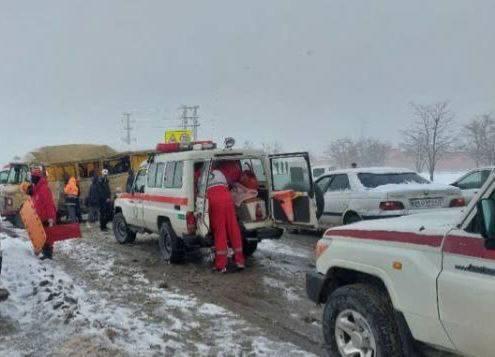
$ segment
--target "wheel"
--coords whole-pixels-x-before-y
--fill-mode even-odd
[[[348,213],[344,218],[344,225],[350,224],[358,222],[362,220],[360,216],[355,213]]]
[[[257,248],[258,242],[256,241],[252,242],[254,241],[248,242],[244,241],[243,244],[243,252],[246,257],[252,256],[256,250]]]
[[[403,356],[400,344],[400,339],[394,317],[392,307],[385,295],[375,287],[363,284],[356,284],[338,288],[329,298],[324,308],[323,321],[323,330],[326,347],[331,356],[359,357],[364,356],[374,357]]]
[[[160,250],[163,260],[174,264],[184,262],[185,254],[183,242],[178,238],[173,230],[170,226],[170,224],[165,222],[161,224],[159,235],[159,246]]]
[[[113,222],[113,229],[114,235],[118,243],[123,244],[131,243],[135,241],[136,237],[136,233],[129,229],[124,216],[121,212],[120,212],[115,215]]]

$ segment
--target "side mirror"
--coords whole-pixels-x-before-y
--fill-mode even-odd
[[[487,248],[495,249],[495,200],[486,198],[479,201],[478,206],[478,214],[480,215],[481,231],[482,236],[485,238]]]

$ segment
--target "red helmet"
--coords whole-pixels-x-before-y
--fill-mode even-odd
[[[252,190],[258,190],[259,186],[258,181],[255,174],[252,171],[246,170],[244,171],[243,171],[240,177],[239,183],[245,187]]]

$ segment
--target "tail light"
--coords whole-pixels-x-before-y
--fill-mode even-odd
[[[187,228],[188,234],[195,234],[196,232],[197,227],[196,222],[196,218],[193,212],[187,212],[186,214],[186,218]]]
[[[405,208],[402,202],[396,201],[385,201],[380,203],[380,209],[385,211],[404,210]]]
[[[450,201],[450,207],[461,207],[465,206],[465,199],[463,198],[455,198]]]

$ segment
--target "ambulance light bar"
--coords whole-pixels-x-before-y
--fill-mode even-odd
[[[212,141],[197,141],[189,143],[161,143],[157,144],[156,149],[157,153],[171,153],[185,151],[198,150],[209,150],[214,149],[218,146]]]

